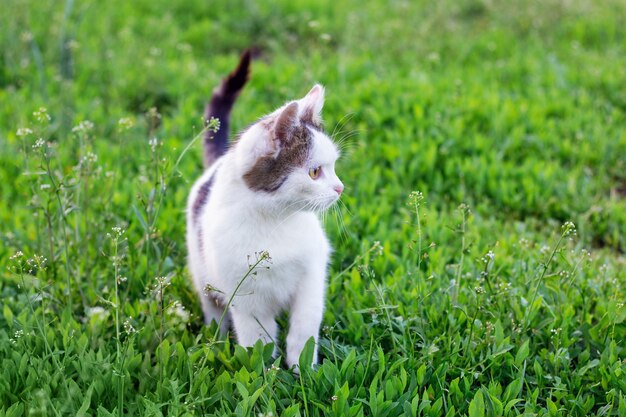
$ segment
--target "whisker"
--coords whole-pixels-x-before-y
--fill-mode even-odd
[[[336,218],[335,216],[339,229],[340,233],[340,237],[344,239],[343,240],[347,242],[349,237],[348,230],[338,205],[337,204],[335,212],[336,216]],[[344,207],[345,207],[345,203],[342,203]]]
[[[326,197],[322,195],[319,195],[312,198],[306,198],[292,202],[286,206],[282,209],[278,216],[280,217],[286,211],[290,208],[298,204],[305,203],[301,210],[296,210],[292,213],[291,213],[276,225],[276,226],[271,233],[273,233],[282,225],[287,221],[297,214],[304,211],[312,211],[316,212],[319,211],[323,212],[320,208],[322,203],[326,200]]]
[[[305,209],[307,208],[310,203],[308,199],[300,199],[302,200],[297,200],[291,203],[281,210],[281,211],[278,216],[280,217],[286,211],[290,208],[297,204],[305,203],[304,208]],[[300,212],[300,211],[296,210],[283,219],[280,223],[278,223],[271,233],[273,234],[279,227],[292,217]]]
[[[356,134],[365,132],[364,131],[364,129],[353,129],[341,133],[343,134],[339,137],[335,137],[334,140],[336,142],[340,142],[345,141],[347,137],[348,138],[355,135]]]
[[[357,143],[351,139],[356,136],[361,132],[357,130],[346,133],[340,140],[334,142],[335,144],[342,154],[347,154],[351,153],[354,148],[356,148]]]
[[[342,205],[342,206],[350,216],[350,217],[354,217],[353,213],[351,212],[345,203],[340,199],[339,198],[338,203]]]
[[[349,144],[348,139],[349,139],[363,132],[363,131],[359,129],[354,129],[356,130],[349,131],[345,133],[342,137],[334,141],[337,146],[345,146],[348,142]]]
[[[336,133],[340,133],[343,128],[355,114],[353,111],[352,113],[348,113],[345,115],[336,123],[332,133],[329,137],[334,138],[335,134]]]
[[[280,217],[282,214],[290,208],[298,204],[307,202],[310,199],[306,198],[302,198],[304,199],[297,200],[289,204],[282,209],[278,216]]]

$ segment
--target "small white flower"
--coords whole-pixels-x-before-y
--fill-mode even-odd
[[[134,121],[132,118],[128,117],[124,117],[118,120],[118,126],[120,130],[128,130],[134,126]]]
[[[47,113],[47,109],[44,107],[40,107],[37,111],[33,112],[33,115],[37,121],[41,123],[50,121],[51,119],[50,115]]]
[[[490,333],[494,330],[495,326],[491,321],[486,321],[485,326],[486,331],[489,333]]]
[[[129,319],[125,320],[123,324],[124,326],[125,331],[128,335],[132,335],[132,334],[137,332],[137,331],[133,326]]]
[[[412,191],[409,195],[408,199],[408,203],[410,206],[419,207],[421,202],[424,200],[424,196],[422,192],[420,191]]]
[[[218,293],[222,292],[218,290],[210,284],[206,284],[204,288],[203,289],[203,294],[207,296],[213,297],[213,292],[218,292]],[[217,299],[216,302],[217,304]]]
[[[384,248],[381,244],[380,241],[375,241],[371,249],[373,253],[375,256],[379,256],[383,254]]]
[[[176,302],[169,310],[169,313],[178,317],[182,322],[187,323],[189,319],[190,315],[189,313],[180,303]]]
[[[152,285],[151,291],[154,297],[159,301],[162,301],[165,290],[170,284],[170,277],[164,276],[159,277],[155,277],[156,283]]]
[[[568,221],[563,224],[561,229],[562,229],[563,236],[577,235],[576,234],[576,227],[574,223],[570,221]]]
[[[85,121],[82,121],[76,126],[72,128],[72,132],[78,133],[81,132],[87,132],[93,129],[94,125],[91,121],[87,120],[83,120]]]
[[[458,210],[467,215],[471,214],[471,210],[468,204],[464,203],[462,203],[458,206]]]
[[[149,144],[153,152],[155,151],[158,144],[158,141],[156,137],[154,137],[149,140]]]
[[[107,314],[107,312],[103,307],[97,306],[95,307],[87,308],[85,312],[87,317],[90,317],[103,315]]]
[[[23,257],[24,255],[22,251],[17,251],[15,254],[10,257],[10,260],[13,260],[18,259]]]
[[[495,256],[494,252],[490,250],[489,250],[482,259],[482,261],[486,264],[494,260]]]
[[[218,132],[221,126],[220,120],[214,117],[212,117],[208,120],[204,119],[204,115],[202,119],[204,122],[206,129],[215,133]]]
[[[33,149],[39,149],[45,146],[46,143],[43,138],[39,138],[32,146]]]
[[[19,128],[16,133],[17,136],[25,136],[33,133],[33,131],[29,128]]]
[[[94,163],[97,161],[98,157],[97,155],[91,152],[87,152],[85,156],[82,157],[81,162],[82,164],[83,162],[90,163]]]

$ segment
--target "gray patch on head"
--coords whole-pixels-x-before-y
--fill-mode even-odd
[[[312,146],[313,136],[308,126],[304,125],[298,126],[291,126],[288,133],[289,139],[283,141],[279,136],[280,144],[280,150],[277,156],[268,155],[259,158],[248,172],[244,174],[243,178],[249,188],[256,191],[274,192],[280,188],[286,180],[290,173],[299,167],[303,167],[309,156]]]
[[[322,131],[321,119],[314,117],[313,108],[306,107],[298,118],[299,102],[290,102],[278,116],[263,117],[258,123],[268,131],[274,146],[278,149],[278,154],[266,155],[258,158],[250,170],[244,174],[243,179],[249,188],[256,191],[263,191],[271,193],[277,191],[286,181],[291,172],[304,166],[309,157],[313,143],[313,134],[311,130]]]

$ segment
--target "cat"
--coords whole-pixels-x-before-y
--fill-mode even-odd
[[[205,323],[218,322],[225,316],[220,329],[224,334],[232,321],[238,344],[246,347],[254,345],[257,340],[276,343],[278,330],[275,318],[282,311],[289,311],[286,357],[287,365],[297,369],[300,355],[308,339],[313,337],[315,342],[312,365],[317,363],[317,341],[324,308],[327,268],[332,250],[317,214],[333,205],[341,196],[344,186],[335,173],[335,163],[339,156],[339,150],[322,128],[321,112],[324,102],[324,88],[317,83],[302,99],[289,102],[245,129],[229,148],[228,143],[230,115],[233,104],[249,78],[251,53],[247,51],[242,54],[238,65],[214,91],[205,113],[205,120],[215,117],[221,122],[217,133],[207,132],[204,139],[205,172],[192,187],[187,204],[187,241],[190,270],[195,288],[200,298]],[[270,254],[271,266],[258,268],[244,279],[250,268],[250,260],[262,252]]]

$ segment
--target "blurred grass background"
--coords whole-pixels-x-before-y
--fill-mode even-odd
[[[0,321],[0,356],[5,374],[0,389],[3,412],[11,415],[120,413],[141,414],[230,413],[412,415],[504,415],[581,415],[626,413],[624,357],[624,252],[626,248],[626,70],[624,64],[626,4],[620,1],[370,1],[140,1],[127,2],[3,0],[0,24],[0,265],[6,266],[0,286],[4,314]],[[303,95],[315,81],[327,86],[325,118],[328,131],[349,144],[337,170],[346,186],[341,209],[325,221],[336,252],[330,272],[322,369],[299,382],[286,372],[264,371],[273,361],[261,347],[249,355],[211,338],[213,331],[202,328],[197,302],[186,279],[183,206],[192,181],[202,172],[199,143],[183,151],[202,129],[202,109],[217,81],[233,67],[241,50],[252,45],[261,51],[250,82],[235,108],[234,126],[239,129],[288,100]],[[120,258],[112,253],[118,225],[126,230],[119,242]],[[410,191],[420,190],[426,199],[407,205]],[[36,254],[47,258],[45,268],[30,268]],[[577,224],[577,237],[566,231],[560,226],[569,220]],[[118,336],[124,320],[138,329]],[[51,145],[35,146],[39,137]],[[19,128],[33,131],[21,137]]]

